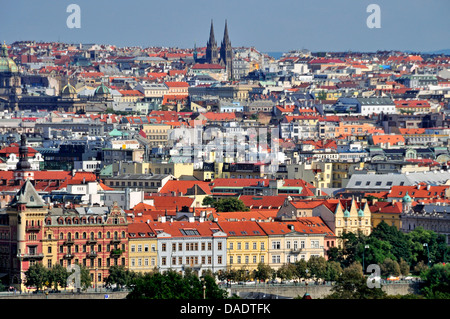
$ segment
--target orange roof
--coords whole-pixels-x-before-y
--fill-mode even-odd
[[[191,207],[194,201],[194,198],[185,197],[179,196],[164,196],[148,195],[144,197],[147,200],[153,200],[154,204],[153,203],[155,209],[159,210],[163,210],[168,209],[166,210],[176,211],[177,209],[181,210],[183,206],[190,207]]]
[[[164,82],[166,86],[171,87],[189,87],[189,84],[186,82],[181,81],[179,82]]]
[[[404,197],[407,193],[412,198],[434,198],[445,197],[445,191],[450,187],[449,185],[439,186],[429,186],[425,184],[414,186],[392,186],[390,192],[387,197],[390,198],[400,198]]]
[[[166,183],[161,189],[158,193],[164,193],[169,194],[173,193],[180,194],[178,193],[185,194],[186,194],[189,188],[190,189],[196,185],[200,186],[202,190],[206,192],[207,194],[211,194],[210,188],[209,186],[209,182],[199,181],[188,181],[174,180],[170,180],[166,182]]]
[[[373,135],[372,137],[373,143],[374,145],[383,144],[389,143],[389,144],[393,145],[397,144],[401,142],[404,143],[405,141],[404,137],[401,135]]]
[[[386,213],[397,214],[401,214],[403,210],[402,203],[400,202],[394,202],[396,203],[388,202],[377,202],[369,206],[371,213]]]

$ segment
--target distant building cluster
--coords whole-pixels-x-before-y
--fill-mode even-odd
[[[315,52],[296,50],[275,58],[252,47],[232,47],[227,21],[222,42],[217,46],[212,20],[206,46],[189,49],[154,47],[118,47],[110,45],[23,41],[1,45],[0,57],[0,281],[26,291],[24,272],[37,262],[46,266],[79,264],[88,267],[95,286],[103,286],[110,267],[117,265],[138,272],[174,270],[183,273],[189,268],[200,274],[205,271],[222,272],[230,269],[252,271],[262,262],[277,270],[285,264],[318,256],[326,258],[329,248],[342,246],[341,236],[348,232],[370,235],[381,221],[406,233],[420,227],[442,234],[450,241],[450,155],[449,144],[450,56],[387,51],[369,52]],[[249,210],[226,212],[216,210],[210,202],[238,198]]]

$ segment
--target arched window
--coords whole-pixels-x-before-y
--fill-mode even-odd
[[[93,240],[94,240],[94,232],[91,232],[90,235],[90,239]]]
[[[98,232],[98,239],[101,239],[102,237],[102,233],[100,232]]]
[[[82,237],[82,239],[86,239],[87,237],[87,236],[86,232],[83,232]]]
[[[111,236],[109,230],[107,233],[107,237],[109,240],[110,236]]]

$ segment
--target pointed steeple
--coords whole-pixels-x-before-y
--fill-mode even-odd
[[[208,45],[211,46],[216,46],[217,44],[216,40],[215,39],[214,33],[213,20],[211,19],[210,36],[209,35]]]
[[[205,57],[205,62],[207,63],[216,64],[219,62],[218,59],[218,52],[217,43],[215,39],[214,32],[213,22],[211,19],[211,24],[209,40],[208,39]]]
[[[225,24],[224,35],[222,43],[222,47],[224,45],[226,46],[231,44],[229,38],[227,24],[227,20],[225,20]]]

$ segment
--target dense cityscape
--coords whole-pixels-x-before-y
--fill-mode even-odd
[[[361,52],[312,52],[306,49],[288,51],[276,56],[251,47],[233,47],[227,21],[223,26],[211,21],[210,29],[205,31],[205,45],[189,48],[153,47],[120,47],[108,44],[19,41],[0,46],[0,291],[0,298],[73,290],[83,293],[122,292],[121,298],[196,299],[333,298],[337,299],[392,298],[449,298],[450,184],[450,55],[393,51]],[[177,292],[162,288],[180,281]],[[72,271],[79,272],[81,280],[69,281]],[[192,280],[186,292],[181,288],[185,279]]]

